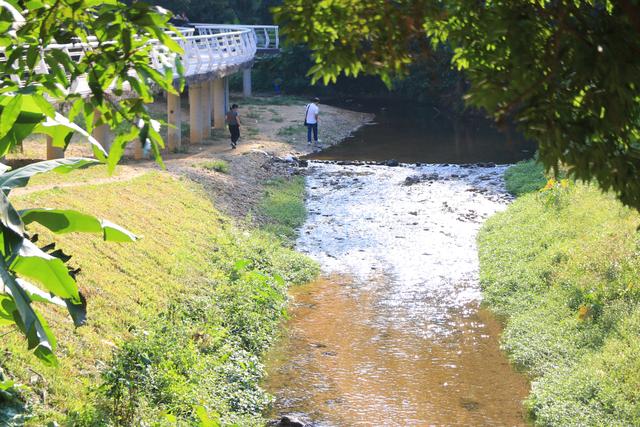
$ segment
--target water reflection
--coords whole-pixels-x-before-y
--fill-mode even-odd
[[[403,162],[446,163],[475,163],[480,162],[513,163],[531,157],[536,149],[536,144],[526,140],[507,126],[500,130],[496,129],[488,120],[478,117],[464,119],[448,117],[429,107],[408,107],[394,104],[376,108],[375,123],[361,128],[340,144],[309,156],[310,159],[329,160],[367,160],[380,161],[393,158]]]

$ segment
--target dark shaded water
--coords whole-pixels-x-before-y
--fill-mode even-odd
[[[532,157],[536,149],[535,143],[528,141],[512,129],[508,128],[500,131],[488,120],[480,117],[468,118],[453,118],[433,107],[419,107],[402,105],[397,103],[376,103],[362,104],[355,102],[334,104],[360,111],[374,112],[376,116],[374,123],[364,126],[340,144],[309,156],[310,159],[323,160],[358,160],[381,161],[393,158],[401,162],[444,163],[465,163],[492,162],[501,164],[512,163]]]

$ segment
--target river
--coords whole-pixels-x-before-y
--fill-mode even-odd
[[[273,415],[292,414],[315,426],[525,425],[522,403],[528,392],[528,381],[513,370],[499,347],[500,324],[482,308],[475,237],[484,220],[509,204],[502,177],[507,166],[459,164],[350,165],[311,161],[307,181],[309,217],[301,229],[296,248],[320,262],[323,276],[316,282],[292,290],[291,317],[286,326],[286,334],[269,357],[267,389],[276,396]],[[359,147],[340,148],[348,154],[336,158],[366,157]],[[389,127],[378,124],[360,132],[376,132]],[[497,157],[480,158],[469,155],[476,161],[488,161]],[[455,143],[447,155],[455,158]],[[394,157],[403,158],[399,150],[393,150]],[[419,161],[429,160],[418,154]]]

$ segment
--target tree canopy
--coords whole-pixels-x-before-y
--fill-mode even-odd
[[[314,79],[333,83],[342,72],[346,75],[376,74],[389,84],[392,76],[406,73],[408,66],[441,44],[453,50],[452,65],[463,71],[470,84],[466,99],[469,105],[483,108],[499,123],[513,121],[524,134],[538,142],[540,159],[547,168],[557,168],[559,164],[565,165],[573,177],[585,180],[595,179],[604,190],[613,190],[624,203],[639,210],[640,206],[640,104],[640,3],[636,0],[605,1],[595,0],[509,0],[478,2],[462,0],[373,0],[365,2],[354,0],[328,1],[304,0],[286,0],[274,10],[276,19],[289,41],[307,43],[313,51],[314,64],[308,72]]]
[[[185,13],[192,22],[221,24],[225,23],[236,24],[260,24],[264,25],[272,23],[272,17],[269,9],[277,4],[281,3],[280,0],[157,0],[152,2],[153,3],[168,9],[176,13]]]

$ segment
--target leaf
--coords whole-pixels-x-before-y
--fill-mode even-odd
[[[82,232],[97,233],[102,232],[101,221],[91,215],[87,215],[77,211],[71,210],[61,210],[45,208],[25,209],[19,212],[25,224],[29,224],[35,221],[52,231],[60,234],[74,232]]]
[[[24,290],[32,301],[38,302],[51,303],[58,306],[62,307],[66,307],[64,300],[41,290],[41,289],[23,279],[17,278],[15,279]]]
[[[76,304],[68,300],[64,300],[68,311],[76,327],[82,326],[86,323],[87,309],[87,305],[85,297],[80,293],[79,293],[81,301],[80,304]]]
[[[199,421],[199,427],[220,427],[219,417],[216,413],[213,414],[215,418],[211,418],[203,406],[195,406],[195,411]]]
[[[19,248],[18,253],[11,265],[11,269],[19,275],[26,278],[36,281],[53,294],[64,299],[69,299],[75,304],[80,304],[81,302],[76,282],[70,275],[66,265],[59,259],[44,252],[39,248],[27,239],[23,239]]]
[[[0,326],[15,324],[15,322],[13,314],[16,310],[15,304],[13,300],[10,295],[6,294],[0,294]]]
[[[137,240],[137,236],[122,227],[107,220],[102,219],[101,222],[102,227],[104,232],[103,237],[105,241],[120,242],[129,242]]]
[[[74,123],[69,121],[67,118],[56,112],[55,117],[47,117],[45,121],[36,125],[33,131],[35,133],[40,133],[48,135],[52,138],[52,145],[61,148],[65,148],[74,132],[81,135],[91,144],[94,155],[100,160],[106,161],[107,153],[99,142],[85,130]]]
[[[14,386],[15,382],[11,380],[6,380],[4,381],[0,381],[0,391],[6,391],[10,389],[10,388]]]
[[[0,189],[7,194],[14,188],[26,186],[32,176],[42,173],[53,171],[60,173],[67,173],[73,170],[99,163],[97,160],[88,158],[70,158],[66,159],[58,159],[39,162],[28,165],[0,175]]]
[[[11,129],[14,125],[21,111],[22,103],[22,95],[19,94],[12,97],[8,104],[4,107],[0,116],[0,138],[4,137]]]
[[[23,210],[19,212],[25,225],[33,222],[37,222],[52,231],[59,234],[75,232],[102,233],[105,241],[122,242],[129,242],[134,241],[138,238],[132,233],[122,227],[108,221],[99,219],[91,215],[86,214],[73,210],[65,210],[45,208],[36,208]]]
[[[57,360],[53,352],[56,346],[55,339],[51,333],[46,323],[33,309],[31,305],[31,301],[26,293],[17,282],[14,276],[8,272],[6,264],[4,260],[0,258],[0,279],[8,290],[14,302],[17,314],[16,322],[27,338],[28,342],[28,348],[34,350],[34,354],[45,363],[51,366],[57,366]]]
[[[32,301],[37,302],[50,303],[67,309],[76,327],[81,326],[86,323],[87,306],[85,297],[80,293],[81,302],[78,305],[73,303],[69,300],[64,300],[43,291],[34,285],[20,278],[16,278],[16,280],[25,291],[31,300]]]
[[[25,235],[24,225],[18,213],[8,199],[6,195],[2,192],[0,192],[0,222],[5,227],[10,230],[14,232],[17,237],[21,238]],[[5,235],[5,240],[8,236]]]

